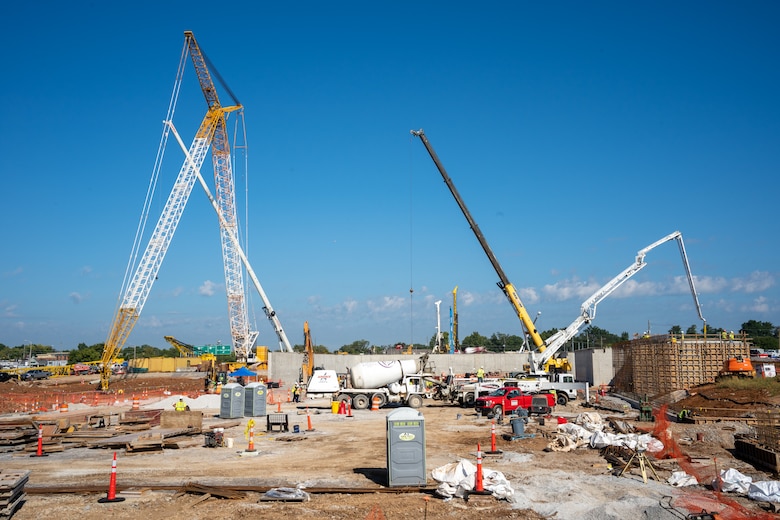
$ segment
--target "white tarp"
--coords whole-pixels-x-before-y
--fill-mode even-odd
[[[671,475],[666,481],[671,485],[677,487],[681,487],[698,485],[698,482],[696,478],[688,474],[684,471],[674,471]]]
[[[475,488],[476,466],[467,460],[460,461],[447,464],[431,471],[431,477],[440,483],[435,493],[446,498],[457,497],[462,498]],[[495,498],[510,500],[515,492],[509,482],[501,472],[491,470],[482,467],[482,479],[483,489],[490,492]]]
[[[735,469],[720,470],[720,483],[714,481],[712,485],[714,489],[726,492],[736,492],[742,494],[747,494],[752,481],[752,477],[743,474]]]
[[[780,503],[780,482],[776,481],[760,481],[758,482],[754,482],[750,484],[748,492],[748,497],[753,500]]]

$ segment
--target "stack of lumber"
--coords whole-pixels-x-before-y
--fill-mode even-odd
[[[26,496],[24,492],[24,487],[29,477],[30,471],[11,471],[0,469],[0,519],[11,518],[15,512],[22,504]]]
[[[37,439],[37,430],[28,416],[11,417],[0,419],[0,453],[4,453],[23,450],[25,445],[33,440]]]

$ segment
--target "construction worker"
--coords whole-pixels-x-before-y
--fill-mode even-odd
[[[298,383],[296,382],[293,387],[293,402],[300,402],[300,397],[302,390],[302,386]]]
[[[735,337],[734,332],[732,331],[730,331],[729,336],[729,340],[730,344],[733,344]]]
[[[485,367],[481,366],[480,367],[476,374],[477,375],[477,379],[479,383],[482,383],[484,378],[485,373],[484,368]]]
[[[727,333],[724,328],[721,333],[721,338],[722,340],[726,340],[727,338]]]
[[[179,398],[179,400],[173,405],[176,412],[183,412],[187,410],[188,408],[187,404],[183,401],[183,398]]]

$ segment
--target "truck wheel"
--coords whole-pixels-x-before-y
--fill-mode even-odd
[[[467,407],[473,407],[475,404],[475,394],[473,393],[468,393],[464,395],[463,401],[463,405]]]
[[[415,394],[410,396],[407,400],[407,403],[409,407],[414,408],[418,408],[422,407],[423,404],[423,400],[421,396]]]
[[[492,412],[494,417],[498,417],[503,415],[503,408],[501,405],[497,405],[493,408]]]
[[[352,405],[354,409],[360,410],[367,409],[369,405],[369,398],[364,394],[358,394],[353,397],[352,401]]]
[[[563,406],[567,405],[569,400],[568,395],[562,392],[558,392],[560,393],[557,393],[557,404]]]

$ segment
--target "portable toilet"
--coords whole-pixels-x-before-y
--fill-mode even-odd
[[[390,412],[386,417],[387,425],[387,459],[388,483],[389,487],[398,486],[427,486],[424,418],[421,412],[411,408],[403,407]]]
[[[220,404],[220,418],[226,419],[233,418],[240,418],[244,416],[243,413],[245,404],[244,391],[244,387],[236,383],[230,383],[222,386]]]
[[[246,385],[245,387],[244,416],[251,417],[263,416],[267,415],[266,411],[267,395],[267,386],[261,382],[254,382]]]

